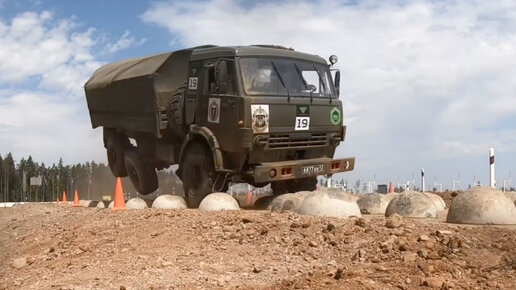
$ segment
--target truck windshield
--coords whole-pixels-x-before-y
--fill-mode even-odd
[[[247,95],[274,95],[329,98],[332,93],[331,78],[329,70],[327,66],[321,64],[298,60],[267,58],[240,58],[240,67],[243,78],[244,88]]]

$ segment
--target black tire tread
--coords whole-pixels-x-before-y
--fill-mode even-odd
[[[124,163],[129,176],[134,186],[138,192],[145,195],[154,192],[158,188],[159,184],[157,175],[156,170],[152,167],[145,164],[135,148],[131,148],[125,152],[124,159]],[[137,177],[137,181],[131,172],[133,167]]]

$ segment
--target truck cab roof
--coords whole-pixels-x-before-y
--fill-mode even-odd
[[[193,60],[205,59],[207,58],[228,56],[255,57],[269,57],[292,58],[304,60],[323,64],[327,64],[325,60],[319,56],[295,51],[293,49],[280,46],[268,45],[252,45],[248,46],[212,46],[194,47],[191,58]]]

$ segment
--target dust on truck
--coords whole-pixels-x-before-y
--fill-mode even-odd
[[[112,173],[118,177],[129,176],[136,189],[143,194],[149,194],[158,188],[157,171],[178,163],[177,176],[182,180],[187,204],[195,208],[207,194],[217,191],[226,191],[230,182],[246,182],[258,187],[271,183],[274,194],[316,189],[317,176],[354,170],[354,158],[333,159],[336,148],[345,136],[346,128],[342,123],[342,104],[338,97],[340,72],[330,68],[337,61],[335,56],[330,57],[330,65],[321,57],[281,47],[256,45],[231,47],[205,46],[121,61],[105,65],[98,69],[85,84],[85,92],[93,128],[103,127],[103,140]],[[335,71],[333,80],[331,70]]]

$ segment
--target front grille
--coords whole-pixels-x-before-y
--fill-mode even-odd
[[[267,145],[269,149],[276,149],[297,148],[316,147],[327,146],[327,137],[326,133],[317,133],[313,134],[307,133],[309,134],[270,134]]]

